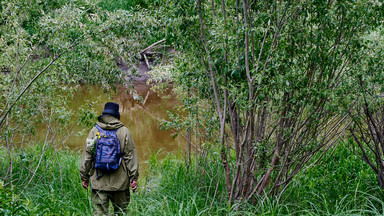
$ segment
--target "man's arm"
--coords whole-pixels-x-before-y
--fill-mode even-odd
[[[95,128],[93,128],[90,132],[86,141],[86,144],[83,151],[82,155],[82,159],[80,167],[80,176],[83,183],[83,187],[87,189],[89,181],[90,175],[91,174],[89,174],[92,167],[92,148],[94,143],[94,139],[96,134],[97,129]]]
[[[135,190],[137,186],[136,182],[137,182],[139,174],[139,166],[137,154],[134,142],[131,135],[128,130],[128,132],[125,138],[125,149],[124,160],[127,170],[130,181],[134,184],[131,184],[132,190]]]

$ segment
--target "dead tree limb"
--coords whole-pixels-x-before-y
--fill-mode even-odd
[[[164,39],[163,39],[159,41],[154,43],[141,51],[142,54],[144,54],[149,50],[155,46],[166,41],[165,37]]]

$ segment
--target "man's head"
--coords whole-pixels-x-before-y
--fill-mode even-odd
[[[105,105],[104,109],[102,113],[104,115],[110,115],[118,119],[120,119],[119,106],[119,104],[111,102],[107,102]]]

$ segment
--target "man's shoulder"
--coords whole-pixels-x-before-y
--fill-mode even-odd
[[[118,129],[117,132],[117,133],[130,134],[130,133],[129,129],[125,126],[124,125]]]
[[[91,128],[90,133],[96,133],[98,130],[95,125]]]

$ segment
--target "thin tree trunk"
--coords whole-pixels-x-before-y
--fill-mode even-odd
[[[189,170],[189,168],[191,161],[191,129],[189,126],[187,129],[187,170]]]
[[[205,34],[203,23],[203,21],[201,9],[201,4],[200,0],[197,0],[198,9],[199,13],[199,17],[201,30],[201,34],[203,39],[204,45],[205,50],[208,55],[208,60],[211,83],[213,88],[215,101],[216,107],[218,112],[219,118],[223,116],[222,113],[220,102],[218,95],[218,91],[217,89],[215,77],[211,60],[207,46],[207,40]]]
[[[198,153],[197,149],[198,141],[198,130],[199,126],[198,113],[199,112],[198,103],[196,106],[196,120],[195,137],[195,177],[196,179],[198,168]]]
[[[249,44],[248,27],[248,12],[247,14],[248,9],[248,5],[246,0],[243,0],[244,19],[245,29],[246,27],[245,34],[245,65],[246,73],[248,80],[249,84],[250,82],[250,87],[252,87],[252,80],[250,75],[249,64],[249,52],[248,54]]]
[[[212,7],[213,17],[215,20],[216,18],[215,5],[214,0],[211,0]]]
[[[10,177],[10,185],[12,186],[13,170],[13,159],[11,151],[11,146],[9,142],[8,141],[7,139],[7,149],[10,160],[10,162],[8,168],[7,173],[5,177],[4,182],[8,177],[9,175]]]
[[[226,98],[225,98],[223,115],[220,119],[220,137],[222,148],[221,153],[222,161],[225,173],[226,180],[226,184],[228,195],[228,197],[230,197],[231,189],[231,184],[230,169],[228,163],[227,154],[225,148],[226,150],[225,141],[225,128],[226,110]]]

